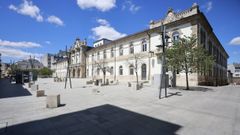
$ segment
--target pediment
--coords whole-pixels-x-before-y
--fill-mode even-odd
[[[165,19],[164,18],[164,23],[167,23],[172,22],[177,20],[177,17],[176,17],[174,12],[172,11],[170,12],[168,12],[168,13]]]

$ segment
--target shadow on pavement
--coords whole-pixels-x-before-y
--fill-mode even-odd
[[[14,84],[16,83],[12,84],[10,83],[9,79],[0,79],[0,98],[16,97],[23,96],[28,96],[32,94],[26,89],[21,85],[23,84]]]
[[[202,92],[213,91],[213,89],[212,88],[202,87],[190,87],[190,89],[188,90],[186,90],[186,87],[176,87],[176,89],[188,91],[201,91]]]
[[[1,129],[4,134],[9,135],[46,135],[50,134],[59,135],[104,135],[165,135],[176,135],[176,131],[178,131],[181,127],[181,126],[161,120],[157,119],[130,111],[111,105],[103,105],[96,107],[90,108],[85,110],[49,118],[25,123],[8,127],[4,133],[4,129]]]
[[[173,93],[174,92],[168,92],[168,93],[167,97],[176,96],[182,96],[181,92],[177,92]]]

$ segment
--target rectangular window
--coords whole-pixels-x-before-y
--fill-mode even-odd
[[[123,54],[123,49],[122,45],[120,45],[119,50],[119,55],[122,56]]]
[[[204,30],[202,29],[200,30],[200,34],[201,38],[200,36],[200,42],[203,46],[205,49],[206,44],[205,46],[206,40],[206,34]]]
[[[103,53],[104,53],[103,57],[104,55],[104,60],[107,56],[106,55],[106,51],[105,49]]]
[[[99,61],[100,57],[100,52],[98,52],[97,54],[97,58]]]
[[[212,43],[213,42],[209,41],[209,49],[208,49],[210,56],[212,53]]]
[[[134,48],[133,43],[130,43],[130,47],[129,45],[130,51],[129,49],[130,52],[128,53],[133,54],[134,54]]]
[[[134,75],[134,67],[135,66],[131,65],[129,67],[129,73],[130,75]]]
[[[240,67],[235,67],[235,69],[240,69]]]
[[[114,57],[114,50],[115,49],[111,48],[111,57]]]
[[[145,51],[147,51],[147,43],[145,39],[142,41],[142,49],[143,53]]]

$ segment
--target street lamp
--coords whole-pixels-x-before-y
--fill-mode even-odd
[[[156,47],[160,49],[162,46],[162,69],[160,75],[160,80],[159,95],[159,99],[161,99],[162,88],[163,82],[162,80],[164,79],[164,85],[165,93],[165,97],[167,97],[167,88],[166,83],[167,85],[166,74],[166,68],[165,70],[166,64],[165,56],[166,54],[165,47],[167,47],[168,43],[168,39],[170,38],[167,34],[166,36],[165,26],[163,24],[163,22],[160,28],[161,29],[162,45],[157,45]]]

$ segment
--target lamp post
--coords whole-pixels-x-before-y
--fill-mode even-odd
[[[71,57],[70,59],[71,55],[71,47],[69,53],[66,45],[66,52],[67,66],[67,70],[65,82],[65,87],[64,87],[66,90],[67,82],[67,78],[69,78],[70,88],[72,88],[71,78],[70,73],[70,66],[69,68],[70,64],[70,61]]]
[[[167,97],[167,88],[166,84],[167,86],[166,73],[166,57],[165,59],[166,52],[165,50],[168,43],[168,39],[171,38],[167,35],[166,34],[165,26],[163,24],[163,22],[160,28],[161,32],[160,32],[162,39],[162,45],[157,45],[156,47],[160,48],[161,46],[162,48],[162,66],[161,70],[162,68],[160,75],[160,80],[159,95],[159,99],[161,99],[162,88],[163,82],[162,80],[164,79],[164,83],[165,97]]]

